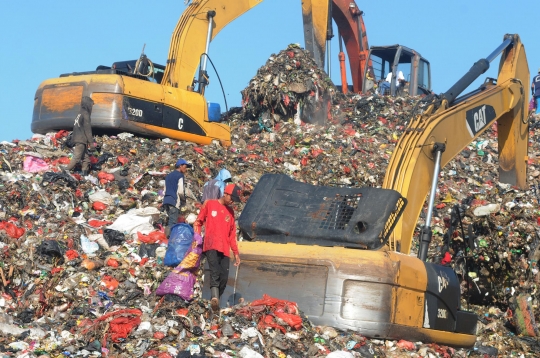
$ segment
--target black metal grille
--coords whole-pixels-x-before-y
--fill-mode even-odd
[[[332,200],[329,204],[328,209],[324,218],[321,222],[319,226],[320,229],[340,230],[345,230],[355,211],[358,207],[359,202],[361,198],[361,194],[351,195],[343,195],[337,194],[335,198],[328,200]]]
[[[387,241],[396,224],[405,208],[407,201],[404,197],[400,197],[397,202],[395,210],[391,213],[385,224],[384,230],[381,233],[379,237],[382,243],[388,242]]]

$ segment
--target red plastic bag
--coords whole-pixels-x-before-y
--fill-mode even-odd
[[[117,260],[113,258],[109,258],[106,262],[106,264],[107,266],[116,268],[119,267],[119,264]]]
[[[166,236],[163,232],[159,231],[153,231],[147,235],[137,232],[138,239],[142,242],[148,244],[153,244],[158,242],[163,243],[167,243],[168,241],[167,237]]]
[[[278,329],[284,334],[286,333],[286,329],[282,326],[276,323],[273,316],[267,315],[263,315],[260,320],[258,324],[258,330],[263,331],[267,328],[274,328]]]
[[[92,204],[92,208],[97,211],[102,211],[106,209],[107,207],[107,205],[101,202],[97,201]]]
[[[123,156],[118,156],[117,158],[118,162],[122,165],[126,165],[129,161],[129,159],[127,157]]]
[[[114,175],[112,174],[107,173],[103,172],[99,172],[98,175],[98,179],[103,180],[107,182],[114,181]]]
[[[278,312],[275,312],[274,315],[283,321],[292,328],[296,330],[299,330],[302,326],[302,318],[299,316],[294,314],[290,314]]]
[[[60,131],[56,133],[54,137],[55,139],[59,139],[67,136],[70,133],[66,130],[60,130]]]
[[[68,259],[68,261],[70,261],[74,259],[79,257],[79,255],[77,251],[75,250],[67,250],[65,254]]]
[[[101,281],[101,285],[106,287],[108,290],[113,291],[118,288],[119,282],[114,278],[112,276],[104,275]]]
[[[411,351],[412,351],[416,349],[415,344],[412,342],[401,339],[397,343],[397,347],[401,349],[405,349]]]
[[[26,229],[17,227],[16,225],[10,222],[6,222],[2,221],[0,223],[0,231],[3,230],[12,238],[17,239],[24,235]]]
[[[109,325],[109,330],[112,342],[120,342],[128,336],[134,328],[135,328],[141,323],[141,319],[137,316],[138,317],[119,317],[112,320]]]
[[[113,223],[110,221],[106,221],[100,220],[92,219],[88,221],[88,224],[93,227],[100,227],[105,225],[109,225]]]
[[[269,306],[273,311],[278,312],[282,312],[294,314],[298,314],[298,308],[295,302],[288,301],[274,298],[264,293],[262,299],[256,300],[251,303],[251,306]]]

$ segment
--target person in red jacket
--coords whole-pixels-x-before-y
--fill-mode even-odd
[[[204,204],[194,224],[194,231],[200,234],[202,226],[205,225],[205,232],[203,244],[203,252],[207,259],[210,271],[211,305],[214,311],[219,311],[219,300],[226,287],[229,273],[230,251],[232,251],[235,259],[234,265],[237,266],[241,263],[236,238],[236,229],[234,212],[230,205],[234,202],[240,202],[240,195],[241,189],[237,186],[233,184],[229,184],[225,187],[223,196],[219,199],[207,200]]]

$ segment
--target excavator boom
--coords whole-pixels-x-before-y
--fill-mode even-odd
[[[496,83],[487,83],[471,94],[455,99],[458,94],[455,90],[461,91],[486,69],[487,60],[478,61],[468,74],[439,99],[439,104],[435,103],[428,106],[422,115],[414,117],[397,144],[386,172],[383,187],[396,190],[408,199],[408,204],[392,235],[390,242],[391,249],[409,254],[413,236],[417,221],[432,183],[435,163],[432,151],[436,143],[445,143],[446,149],[442,154],[440,166],[443,167],[473,141],[495,123],[497,127],[499,156],[499,181],[514,185],[522,189],[526,187],[526,181],[528,134],[527,112],[529,71],[524,48],[518,35],[506,35],[505,41],[510,40],[502,54],[499,67],[499,74]],[[478,70],[480,64],[484,65],[484,69]]]
[[[325,63],[326,45],[326,41],[330,39],[331,35],[331,18],[335,21],[340,35],[343,39],[347,51],[353,86],[353,91],[359,93],[362,89],[363,77],[368,56],[369,48],[368,40],[364,22],[362,17],[363,13],[353,0],[304,0],[302,3],[302,8],[304,23],[304,28],[305,48],[312,53],[315,60],[320,68],[324,68]]]
[[[191,87],[193,83],[193,77],[199,65],[201,55],[206,52],[207,36],[212,40],[229,23],[262,2],[262,0],[237,0],[233,1],[215,0],[197,0],[191,2],[183,13],[172,34],[165,72],[162,84],[168,86],[184,89]],[[209,30],[209,17],[212,17],[213,23],[210,34]]]

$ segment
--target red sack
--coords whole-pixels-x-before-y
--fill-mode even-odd
[[[102,211],[106,209],[107,207],[107,205],[101,202],[97,201],[93,203],[92,208],[97,211]]]

